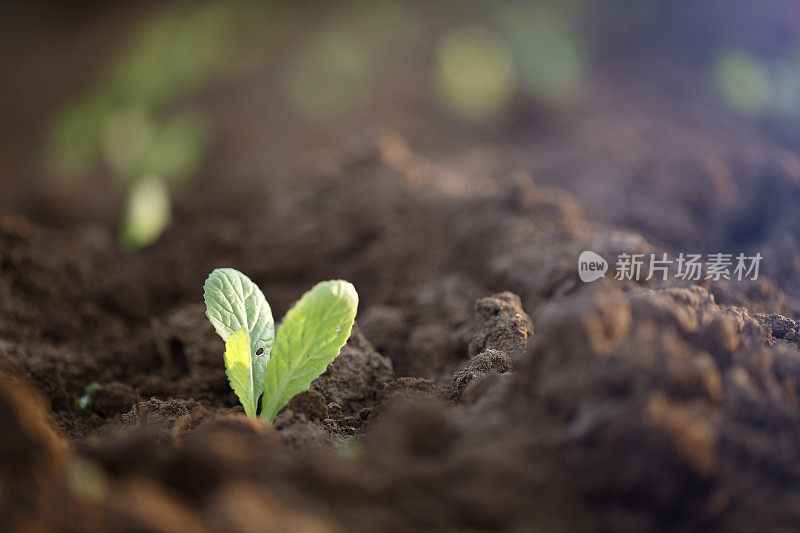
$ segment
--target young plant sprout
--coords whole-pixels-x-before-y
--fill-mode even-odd
[[[225,343],[224,363],[230,384],[249,417],[256,417],[258,400],[262,397],[260,417],[273,421],[279,410],[297,393],[307,390],[314,379],[321,375],[340,352],[350,335],[357,311],[358,296],[353,285],[345,280],[332,280],[318,283],[292,306],[278,327],[276,335],[271,309],[260,289],[246,276],[234,268],[215,269],[204,283],[204,296],[207,316]]]
[[[91,406],[97,392],[100,388],[100,384],[96,382],[92,382],[85,387],[85,394],[80,397],[75,399],[74,406],[76,410],[87,413],[91,412]]]

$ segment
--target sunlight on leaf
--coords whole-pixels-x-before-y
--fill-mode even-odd
[[[264,388],[265,375],[275,340],[274,323],[270,306],[262,292],[249,278],[237,270],[229,268],[221,268],[213,271],[204,284],[204,299],[206,306],[206,314],[220,337],[227,342],[230,336],[242,329],[249,332],[249,348],[253,371],[253,397],[255,406]]]
[[[226,342],[226,348],[224,356],[224,360],[227,376],[232,389],[239,399],[243,406],[246,414],[251,417],[256,417],[256,404],[254,378],[248,330],[242,328],[234,334],[229,336]]]
[[[349,337],[354,323],[358,302],[358,296],[352,284],[342,280],[333,280],[319,283],[309,291],[289,310],[278,328],[274,348],[265,382],[261,416],[273,421],[280,409],[288,403],[294,395],[308,389],[312,381],[322,374],[330,363],[336,358]]]

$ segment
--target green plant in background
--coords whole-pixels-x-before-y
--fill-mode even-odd
[[[90,413],[92,403],[97,392],[100,388],[100,384],[96,382],[92,382],[85,387],[85,394],[75,399],[74,408],[78,411],[82,411],[86,413]]]
[[[315,4],[315,13],[322,22],[309,29],[291,54],[280,78],[283,95],[294,112],[305,120],[318,123],[334,120],[362,111],[367,107],[380,75],[405,73],[403,66],[408,64],[413,56],[419,53],[422,42],[421,22],[410,5],[399,0],[361,0]]]
[[[159,237],[171,219],[171,195],[184,190],[200,167],[209,145],[210,131],[207,118],[199,111],[190,107],[175,108],[174,103],[185,98],[234,61],[241,42],[252,41],[252,33],[264,34],[267,6],[259,3],[235,1],[225,2],[170,3],[153,11],[133,36],[130,44],[105,73],[85,94],[66,104],[51,122],[45,141],[45,154],[51,176],[61,179],[77,179],[102,165],[126,193],[125,210],[120,222],[119,240],[126,248],[135,249],[151,244]],[[159,201],[148,209],[137,208],[143,195],[153,197],[157,188]]]
[[[229,382],[249,417],[255,417],[259,397],[263,396],[260,416],[272,421],[280,410],[298,393],[307,390],[313,380],[317,378],[338,355],[349,337],[354,323],[359,298],[352,284],[342,280],[332,280],[318,283],[299,300],[287,313],[276,332],[270,307],[261,291],[248,277],[232,268],[215,269],[204,283],[204,298],[207,316],[217,332],[226,343],[224,361]]]
[[[171,217],[169,190],[164,182],[156,175],[150,174],[136,180],[130,187],[123,210],[120,227],[119,242],[122,247],[129,250],[137,249],[144,243],[149,243],[155,241],[169,224]]]
[[[479,26],[467,26],[450,30],[441,41],[437,52],[436,87],[440,100],[453,114],[468,121],[479,122],[491,119],[503,111],[511,101],[514,93],[515,76],[513,56],[502,35],[487,27]]]
[[[379,86],[420,74],[419,68],[428,68],[431,44],[436,46],[430,84],[444,109],[463,120],[477,124],[497,120],[521,96],[545,105],[567,105],[582,97],[591,56],[579,28],[580,19],[592,16],[588,8],[576,8],[581,3],[546,0],[529,3],[466,2],[436,7],[393,0],[353,0],[317,7],[314,26],[309,26],[305,8],[288,2],[216,1],[166,2],[151,10],[126,47],[105,72],[83,95],[66,103],[53,120],[46,139],[46,157],[52,176],[70,180],[103,169],[127,195],[118,238],[125,248],[137,249],[155,242],[171,220],[172,198],[190,185],[206,155],[211,135],[210,121],[190,100],[190,96],[216,75],[259,66],[277,32],[282,36],[278,83],[285,104],[300,117],[318,125],[367,112]],[[719,70],[722,84],[741,107],[755,107],[764,95],[759,73],[741,61],[728,61]],[[785,105],[800,108],[794,89],[799,83],[793,64],[785,64],[780,84]],[[169,193],[151,209],[134,209],[143,188],[151,194],[156,188]]]
[[[361,46],[360,42],[347,33],[325,32],[313,36],[299,52],[291,63],[282,81],[284,93],[293,107],[300,115],[312,118],[340,116],[354,108],[365,96],[374,69],[369,56]]]
[[[768,72],[757,57],[742,50],[732,48],[723,51],[717,58],[714,67],[714,73],[718,89],[726,102],[735,110],[746,115],[755,115],[763,112],[770,106],[773,90]]]
[[[566,14],[567,6],[562,4],[560,10],[549,7],[545,4],[529,3],[510,4],[498,9],[497,15],[517,64],[519,90],[539,103],[549,105],[569,104],[578,100],[586,85],[587,50],[573,22],[572,18]]]

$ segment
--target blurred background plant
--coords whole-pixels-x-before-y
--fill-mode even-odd
[[[217,79],[247,73],[275,82],[276,91],[263,95],[262,105],[283,113],[280,118],[320,128],[343,121],[363,124],[390,118],[399,124],[411,94],[425,99],[427,108],[416,108],[418,121],[449,120],[451,130],[487,132],[520,119],[520,110],[580,107],[593,93],[596,72],[625,81],[629,69],[639,68],[630,78],[666,85],[673,66],[680,64],[702,74],[691,83],[714,93],[722,106],[749,119],[793,124],[800,116],[800,15],[791,2],[775,0],[758,9],[742,5],[733,9],[718,0],[689,7],[662,0],[611,0],[602,3],[583,0],[402,2],[398,0],[344,0],[327,3],[226,1],[147,3],[129,38],[114,53],[94,81],[59,107],[44,134],[47,172],[53,181],[74,183],[101,172],[126,193],[119,218],[119,244],[130,250],[155,242],[170,222],[174,201],[190,190],[215,142],[216,118],[196,96]],[[791,137],[794,127],[781,130]],[[258,115],[272,121],[274,115]]]
[[[202,110],[185,102],[190,95],[210,79],[234,65],[245,49],[253,49],[253,37],[268,28],[268,10],[256,3],[235,1],[228,2],[168,3],[154,10],[142,23],[127,49],[114,59],[103,76],[82,95],[66,103],[53,119],[46,138],[46,158],[50,175],[60,180],[78,180],[99,166],[103,166],[114,181],[128,192],[119,232],[119,243],[130,250],[150,244],[157,239],[170,220],[170,194],[179,194],[187,188],[202,162],[210,140],[210,125]]]

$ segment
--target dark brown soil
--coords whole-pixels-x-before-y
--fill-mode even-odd
[[[695,531],[764,531],[800,529],[800,322],[796,321],[800,291],[800,160],[750,123],[722,113],[694,119],[695,102],[598,82],[587,108],[534,120],[537,110],[519,109],[520,118],[491,132],[464,130],[433,113],[423,127],[401,128],[415,146],[452,131],[454,137],[420,150],[389,128],[340,126],[336,133],[359,131],[338,143],[327,130],[301,148],[327,147],[298,164],[278,147],[262,160],[278,169],[256,179],[226,178],[225,165],[243,155],[230,141],[215,152],[196,189],[178,201],[174,223],[156,245],[131,255],[118,251],[107,219],[114,210],[97,201],[96,222],[88,224],[67,201],[59,212],[32,210],[30,197],[2,206],[0,227],[0,531]],[[211,269],[236,266],[262,287],[277,317],[317,280],[342,277],[355,283],[361,298],[357,326],[339,358],[271,424],[246,419],[223,373],[221,343],[203,313],[201,284]],[[586,249],[601,253],[683,251],[761,251],[766,275],[754,283],[598,282],[583,285],[576,272],[577,254]],[[267,131],[254,120],[241,123],[247,137],[299,139],[307,132],[301,124]],[[235,94],[214,98],[209,105],[222,117],[241,103]],[[275,88],[263,80],[240,80],[239,95]],[[405,112],[389,90],[383,123]],[[91,383],[99,384],[87,413],[74,407]],[[414,101],[405,105],[420,117],[429,103]]]

